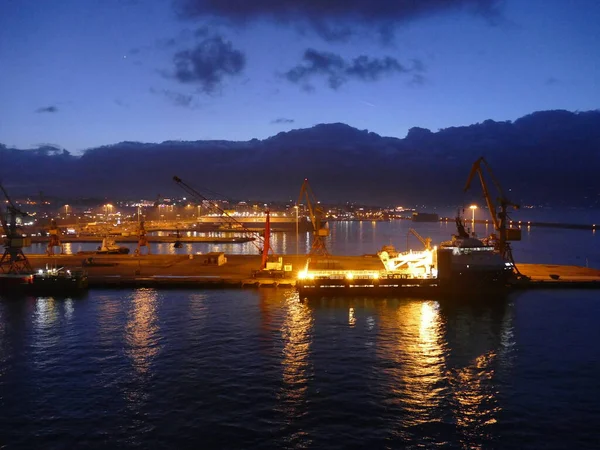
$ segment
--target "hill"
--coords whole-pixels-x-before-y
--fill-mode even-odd
[[[422,128],[412,128],[404,139],[387,137],[339,123],[317,125],[311,128],[283,132],[264,140],[254,139],[246,142],[208,141],[147,143],[125,142],[90,149],[80,156],[74,156],[65,150],[48,147],[31,150],[20,150],[0,145],[0,174],[6,187],[15,195],[35,195],[40,191],[65,198],[89,196],[106,197],[154,198],[157,193],[180,196],[185,195],[171,179],[174,174],[200,190],[207,188],[231,198],[286,201],[296,199],[303,179],[308,177],[317,196],[324,202],[356,201],[371,204],[456,204],[471,201],[461,192],[472,164],[480,155],[486,158],[512,200],[528,204],[598,205],[600,182],[597,173],[600,166],[600,111],[576,112],[554,110],[531,113],[514,121],[498,122],[490,120],[467,126],[446,128],[435,132]],[[468,196],[474,199],[481,199],[481,188],[474,186]]]

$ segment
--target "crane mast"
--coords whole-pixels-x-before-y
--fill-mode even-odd
[[[299,205],[304,198],[305,200],[309,215],[313,228],[313,241],[310,252],[311,255],[316,255],[329,256],[325,243],[325,239],[329,234],[329,230],[326,225],[323,224],[323,220],[325,213],[317,201],[315,196],[306,178],[302,184],[297,204]]]
[[[495,231],[498,232],[498,251],[506,258],[511,258],[509,241],[516,241],[521,240],[521,229],[507,228],[507,219],[508,217],[507,210],[509,206],[515,209],[519,209],[519,205],[508,200],[505,195],[490,166],[484,158],[480,157],[473,164],[463,191],[467,192],[476,173],[479,177],[482,188],[483,195],[490,213]],[[497,200],[499,211],[494,203],[484,176],[483,168],[486,169],[499,195]]]
[[[5,235],[4,244],[5,250],[0,262],[0,269],[3,273],[20,274],[32,273],[33,270],[28,260],[24,254],[22,248],[31,245],[31,239],[23,236],[18,230],[16,221],[17,216],[26,217],[29,215],[18,209],[14,204],[4,188],[0,183],[0,188],[6,199],[7,203],[7,218],[5,218],[3,212],[0,211],[0,220]]]

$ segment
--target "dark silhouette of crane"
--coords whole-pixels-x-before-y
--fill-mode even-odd
[[[28,274],[34,272],[22,249],[27,246],[31,245],[31,239],[22,235],[17,226],[17,217],[28,217],[27,213],[22,211],[16,207],[0,182],[0,188],[6,199],[7,204],[6,209],[6,218],[4,212],[0,211],[0,219],[5,236],[4,241],[4,246],[5,250],[0,263],[0,269],[3,273],[20,274]]]
[[[216,204],[212,202],[198,191],[186,183],[178,177],[174,175],[173,179],[179,186],[194,198],[200,204],[206,205],[220,214],[221,220],[232,229],[239,230],[244,237],[250,238],[252,243],[262,255],[260,270],[266,269],[269,254],[272,250],[270,244],[270,214],[267,210],[265,233],[264,237],[258,233],[251,231],[240,222],[230,215]]]
[[[496,247],[498,251],[504,258],[513,261],[512,254],[510,245],[508,241],[517,241],[521,240],[521,230],[517,228],[507,228],[508,214],[508,207],[515,209],[519,209],[519,205],[508,200],[495,176],[486,160],[482,156],[474,162],[469,175],[463,192],[467,192],[476,173],[480,180],[484,198],[491,216],[493,225],[495,230],[498,234],[496,242]],[[498,194],[497,202],[498,206],[495,205],[486,182],[483,169],[486,169],[489,177],[495,186]]]
[[[49,239],[46,251],[47,256],[51,256],[55,254],[54,250],[55,246],[60,248],[60,255],[63,251],[62,243],[60,238],[61,234],[61,231],[56,222],[55,219],[50,219],[50,224],[48,232],[49,236]]]
[[[329,256],[325,242],[326,237],[329,235],[329,229],[324,221],[325,213],[316,198],[309,184],[308,179],[305,179],[301,188],[297,204],[300,205],[303,199],[306,201],[306,205],[313,228],[313,241],[309,255],[316,255]]]
[[[426,250],[430,250],[432,249],[431,244],[432,240],[430,237],[424,238],[414,229],[410,228],[407,234],[407,251],[408,249],[408,237],[412,234],[422,243]]]

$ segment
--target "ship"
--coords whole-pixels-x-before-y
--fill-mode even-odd
[[[412,221],[415,222],[438,222],[439,220],[439,215],[436,213],[414,212],[413,211],[412,217]]]
[[[113,237],[107,236],[103,238],[101,246],[98,247],[96,254],[128,254],[130,250],[128,247],[118,245]]]
[[[439,247],[427,248],[421,251],[397,252],[393,246],[385,246],[377,254],[383,266],[378,268],[372,267],[359,270],[340,267],[330,270],[311,270],[308,265],[299,272],[296,287],[301,297],[349,295],[356,296],[407,296],[423,298],[481,298],[504,297],[515,278],[514,264],[502,257],[493,244],[485,242],[466,232],[461,220],[456,218],[458,233],[452,239],[441,243]]]
[[[88,277],[86,272],[81,270],[71,270],[63,268],[49,268],[47,266],[45,270],[41,269],[33,274],[33,281],[30,290],[33,295],[76,295],[86,291],[88,288]]]
[[[452,239],[441,243],[437,253],[438,278],[440,285],[448,289],[459,291],[482,292],[495,292],[505,289],[514,282],[516,273],[513,262],[504,258],[492,241],[479,239],[473,234],[469,235],[460,217],[456,217],[457,234],[452,236]]]
[[[197,219],[197,229],[206,229],[220,231],[242,231],[246,230],[255,231],[264,231],[266,216],[261,215],[259,216],[244,216],[240,217],[236,216],[232,219],[219,216],[202,216]],[[295,232],[304,233],[313,231],[312,223],[305,217],[296,218],[295,216],[285,217],[271,216],[270,221],[271,231],[280,232]]]

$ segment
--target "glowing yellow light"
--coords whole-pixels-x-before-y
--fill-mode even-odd
[[[348,272],[346,275],[347,280],[348,279],[352,279],[354,278],[354,274],[352,272]]]

